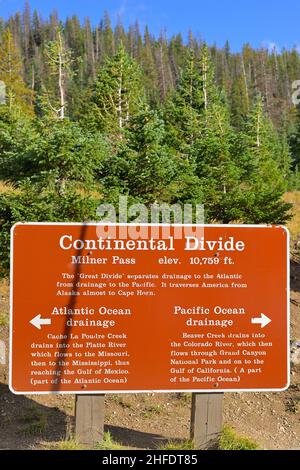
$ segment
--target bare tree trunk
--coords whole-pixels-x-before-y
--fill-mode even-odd
[[[92,39],[91,46],[91,54],[92,70],[92,74],[94,80],[96,78],[96,74],[95,59],[95,53],[93,40]]]
[[[31,84],[31,88],[34,92],[35,86],[35,69],[33,64],[32,66],[32,77]]]
[[[60,119],[64,119],[65,115],[65,96],[63,84],[63,77],[62,62],[61,57],[60,55],[59,62],[59,82],[60,102],[60,106],[59,117]]]
[[[258,114],[257,119],[257,148],[260,148],[260,130],[261,118],[260,114]]]
[[[122,92],[121,83],[118,89],[118,119],[119,127],[121,130],[123,126],[122,113]]]
[[[96,56],[96,60],[98,64],[99,58],[100,47],[99,44],[99,29],[97,26],[96,31],[96,48],[95,46],[96,52],[95,50]]]
[[[254,62],[252,66],[253,75],[254,89],[256,95],[258,91],[259,90],[258,87],[257,72],[256,67],[256,63]]]
[[[130,117],[129,108],[129,102],[127,98],[126,103],[126,123],[128,123]]]
[[[166,83],[165,74],[163,58],[163,50],[162,43],[160,43],[160,61],[161,73],[162,83],[163,99],[166,95]]]
[[[10,83],[12,82],[12,45],[11,40],[12,42],[12,36],[9,36],[8,45],[8,71],[9,75]],[[10,89],[8,93],[9,109],[10,113],[12,112],[13,104],[13,94],[11,90]]]
[[[206,111],[208,107],[208,103],[207,86],[207,60],[206,56],[204,56],[202,61],[203,67],[203,94],[205,111]]]
[[[31,87],[33,93],[35,89],[35,68],[33,64],[32,66],[32,72]],[[34,94],[32,93],[30,100],[31,105],[33,105],[33,100]]]
[[[60,98],[60,103],[59,118],[64,120],[65,116],[65,98],[64,81],[63,60],[63,47],[62,40],[60,32],[58,35],[59,55],[59,61],[58,78],[58,82]]]
[[[266,108],[267,115],[269,115],[270,100],[269,97],[268,81],[266,67],[264,53],[264,51],[263,50],[261,57],[261,64],[262,68],[263,80],[265,90]]]
[[[241,53],[241,61],[242,71],[245,87],[246,94],[246,98],[247,112],[249,109],[249,91],[247,79],[245,67],[243,55]]]

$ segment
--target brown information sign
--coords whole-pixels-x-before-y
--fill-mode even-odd
[[[63,393],[94,393],[160,391],[200,391],[283,390],[289,385],[289,259],[288,255],[289,237],[286,228],[278,226],[183,226],[68,224],[29,224],[16,224],[12,230],[10,388],[16,394]]]

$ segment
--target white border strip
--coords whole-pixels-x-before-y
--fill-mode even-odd
[[[226,393],[249,392],[279,392],[287,390],[290,385],[290,232],[285,226],[279,225],[259,225],[251,224],[247,225],[239,224],[226,225],[222,224],[160,224],[114,223],[103,223],[91,222],[87,223],[41,222],[27,222],[25,223],[17,223],[11,228],[10,253],[10,323],[9,346],[9,388],[12,393],[16,395],[74,395],[78,394],[82,395],[111,394],[129,394],[133,393],[137,394],[146,393]],[[147,226],[198,227],[208,228],[212,227],[233,228],[281,228],[287,232],[287,283],[286,288],[287,294],[286,298],[287,304],[287,382],[285,388],[238,389],[221,389],[217,388],[211,389],[182,389],[160,390],[102,390],[92,391],[94,390],[84,391],[79,390],[73,391],[60,391],[34,392],[30,391],[18,392],[13,389],[12,382],[12,375],[13,365],[12,361],[13,339],[13,262],[13,241],[14,229],[19,226],[29,226],[120,226]]]

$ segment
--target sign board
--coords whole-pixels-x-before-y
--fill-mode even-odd
[[[289,238],[287,230],[280,226],[239,226],[233,225],[187,226],[67,224],[47,224],[30,223],[16,225],[12,228],[10,389],[17,394],[62,393],[84,394],[157,391],[204,391],[208,392],[282,390],[287,388],[289,380]]]

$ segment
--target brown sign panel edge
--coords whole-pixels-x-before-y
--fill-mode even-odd
[[[259,392],[279,392],[286,391],[290,386],[290,286],[290,233],[286,226],[281,225],[231,224],[227,225],[223,224],[171,224],[172,227],[186,227],[190,226],[195,227],[244,228],[242,229],[253,228],[281,228],[287,233],[287,282],[286,286],[287,338],[287,382],[285,387],[281,388],[237,389],[238,388],[226,389],[209,389],[204,389],[152,390],[127,390],[123,391],[115,390],[80,391],[80,395],[118,394],[143,393],[214,393]],[[116,223],[103,223],[91,222],[87,223],[69,222],[18,222],[12,226],[11,230],[10,251],[10,309],[9,354],[9,388],[12,393],[16,395],[74,395],[78,394],[78,391],[66,391],[18,392],[13,389],[12,382],[12,374],[13,366],[12,362],[13,340],[13,329],[12,327],[13,311],[13,237],[14,229],[19,226],[84,226],[115,226],[119,227],[126,226],[157,226],[158,224]],[[159,224],[160,226],[171,226],[168,224]]]

